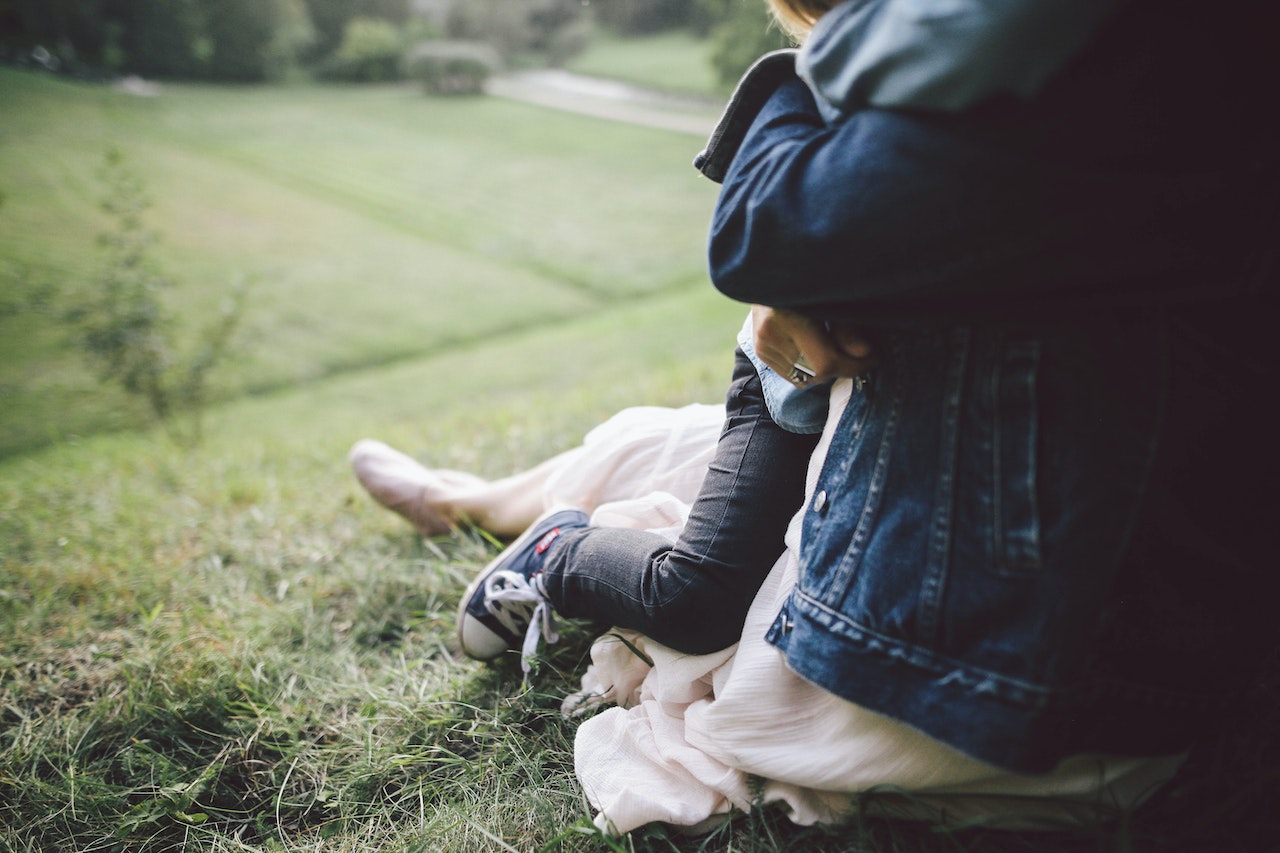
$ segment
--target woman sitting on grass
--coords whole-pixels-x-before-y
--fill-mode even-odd
[[[597,643],[585,693],[620,703],[579,727],[576,770],[602,821],[621,832],[655,819],[689,825],[762,801],[783,800],[798,821],[836,820],[851,808],[848,794],[891,785],[957,811],[1077,818],[1139,802],[1242,689],[1271,640],[1258,598],[1263,526],[1277,459],[1252,411],[1257,390],[1274,377],[1262,353],[1257,270],[1275,219],[1273,138],[1251,109],[1257,89],[1275,76],[1269,51],[1247,49],[1261,5],[1241,0],[1211,19],[1188,2],[777,1],[778,17],[807,37],[793,68],[775,57],[747,76],[700,165],[723,185],[709,240],[712,282],[755,308],[743,354],[757,358],[729,399],[749,398],[754,425],[784,420],[762,404],[779,375],[803,386],[836,377],[800,503],[768,484],[795,464],[740,451],[729,466],[705,414],[628,413],[570,453],[516,478],[491,484],[423,469],[377,445],[359,444],[352,456],[362,483],[428,531],[463,520],[528,528],[464,594],[458,628],[464,652],[492,658],[549,624],[549,612],[599,618],[644,632]],[[701,572],[724,542],[695,536],[676,545],[688,567],[669,572],[671,545],[623,528],[680,528],[685,503],[696,530],[747,518],[767,503],[770,523],[742,534],[787,545],[764,573],[739,573],[737,557]],[[679,646],[714,625],[709,648]]]

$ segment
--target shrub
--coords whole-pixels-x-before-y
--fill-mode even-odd
[[[492,46],[505,61],[528,54],[544,56],[571,47],[575,37],[571,31],[576,28],[581,34],[584,22],[584,4],[577,0],[526,0],[517,4],[506,0],[468,0],[455,4],[450,11],[446,26],[449,37],[456,40],[483,42]]]
[[[399,79],[403,49],[403,41],[400,30],[392,23],[385,20],[369,18],[354,18],[347,23],[340,48],[320,67],[320,75],[326,79],[353,82],[379,82]]]
[[[243,287],[234,288],[220,313],[199,330],[194,344],[179,346],[175,319],[165,307],[160,295],[174,283],[157,271],[147,255],[155,235],[145,227],[143,215],[149,205],[141,180],[128,167],[120,151],[108,150],[102,175],[108,191],[102,207],[115,221],[114,229],[100,238],[107,259],[95,280],[67,295],[70,301],[63,315],[78,343],[103,382],[119,385],[127,393],[143,400],[176,441],[189,446],[200,442],[203,412],[208,398],[208,375],[227,354],[243,313]]]
[[[590,23],[583,19],[578,19],[559,27],[548,35],[545,48],[548,62],[553,67],[563,67],[570,59],[584,51],[590,42],[593,32]]]
[[[602,25],[621,34],[633,35],[659,32],[696,23],[701,12],[700,3],[692,3],[687,0],[594,0],[592,10]],[[763,6],[762,2],[756,0],[757,4]]]
[[[317,32],[308,14],[303,0],[277,0],[275,11],[276,17],[272,41],[266,46],[264,63],[266,78],[277,81],[286,80],[300,68],[302,61],[314,47],[318,38]]]
[[[752,63],[766,52],[792,45],[789,38],[773,23],[764,3],[731,3],[724,5],[725,17],[712,30],[712,53],[711,60],[718,79],[727,86],[734,84]],[[708,7],[715,4],[708,2]]]
[[[455,41],[431,41],[418,44],[408,52],[404,65],[405,77],[421,82],[430,94],[477,94],[483,91],[484,83],[499,69],[500,61],[495,49],[485,44]]]

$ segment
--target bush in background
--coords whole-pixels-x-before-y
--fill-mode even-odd
[[[625,35],[647,34],[695,24],[700,16],[700,3],[687,0],[596,0],[591,4],[593,13],[600,24],[617,33]]]
[[[404,50],[403,38],[400,29],[389,21],[371,18],[356,18],[347,22],[342,42],[336,52],[319,66],[318,72],[324,79],[351,82],[380,82],[401,79],[401,60]]]
[[[558,27],[549,34],[543,48],[550,66],[557,68],[563,67],[570,59],[586,50],[591,40],[593,30],[589,21],[583,18],[577,18]]]
[[[396,26],[403,26],[409,19],[409,0],[302,0],[316,33],[314,58],[333,55],[344,41],[349,23],[356,18],[385,20]]]
[[[304,60],[314,48],[318,39],[318,33],[302,0],[277,0],[274,33],[265,51],[265,72],[267,79],[275,81],[285,80],[299,71]]]
[[[496,51],[488,44],[454,41],[427,41],[414,46],[405,57],[403,69],[405,77],[420,82],[429,94],[480,94],[486,81],[500,69],[501,61]]]
[[[0,52],[51,57],[40,65],[87,77],[108,73],[129,73],[149,76],[243,82],[264,80],[267,75],[268,52],[285,7],[295,0],[49,0],[0,0]]]
[[[754,61],[769,51],[792,46],[790,39],[778,29],[763,2],[741,2],[737,0],[699,0],[698,4],[710,19],[718,21],[711,29],[712,49],[711,58],[718,80],[727,86],[734,84]]]
[[[204,66],[200,76],[207,79],[229,82],[260,82],[266,79],[269,47],[273,41],[276,25],[276,3],[264,3],[259,0],[202,0],[201,6],[207,16],[204,26],[204,36],[208,42],[208,53],[202,59]]]
[[[454,40],[488,43],[508,64],[514,58],[527,54],[537,54],[554,58],[561,63],[576,50],[585,47],[587,38],[586,21],[581,0],[530,0],[516,4],[508,0],[465,0],[454,5],[448,17],[447,34]]]
[[[490,44],[506,64],[561,65],[588,46],[594,24],[625,36],[680,28],[715,41],[717,74],[729,84],[758,55],[787,42],[770,24],[763,0],[31,0],[0,0],[0,61],[8,56],[46,70],[87,76],[135,74],[151,77],[247,82],[288,79],[304,69],[323,79],[373,83],[399,78],[403,47],[430,36]]]

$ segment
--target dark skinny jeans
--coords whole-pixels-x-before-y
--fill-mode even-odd
[[[565,533],[547,553],[543,570],[546,592],[555,611],[563,617],[589,619],[636,630],[682,653],[703,654],[725,648],[738,640],[748,608],[766,576],[783,551],[786,525],[802,503],[805,473],[818,436],[793,434],[776,425],[767,411],[759,378],[751,362],[738,350],[726,402],[726,419],[713,459],[682,534],[673,546],[667,538],[641,530],[594,527]]]

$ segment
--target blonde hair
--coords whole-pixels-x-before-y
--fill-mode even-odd
[[[768,0],[773,15],[782,30],[798,43],[803,41],[821,16],[835,6],[840,0]]]

